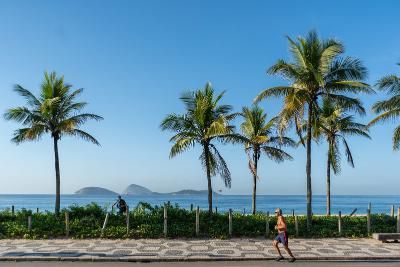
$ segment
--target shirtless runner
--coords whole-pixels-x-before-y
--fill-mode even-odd
[[[275,214],[277,218],[277,223],[275,227],[275,228],[278,232],[278,234],[275,238],[273,242],[273,245],[279,255],[275,260],[280,261],[284,259],[282,255],[278,246],[279,243],[281,243],[286,251],[290,256],[291,258],[287,261],[292,262],[296,260],[288,246],[288,242],[287,227],[285,220],[282,214],[282,210],[278,207],[275,211]]]

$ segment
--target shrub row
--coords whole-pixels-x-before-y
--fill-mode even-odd
[[[69,219],[70,237],[79,239],[90,238],[163,238],[163,207],[155,206],[153,207],[146,203],[140,203],[135,209],[130,212],[130,230],[127,234],[126,223],[126,216],[111,214],[106,228],[102,236],[101,230],[107,211],[95,203],[85,206],[72,206],[64,210],[57,216],[53,213],[33,213],[29,210],[20,210],[13,215],[9,210],[0,212],[0,238],[22,238],[41,239],[65,237],[65,212],[69,212]],[[168,238],[188,238],[195,237],[195,212],[180,208],[176,205],[168,207]],[[233,232],[232,237],[261,237],[266,235],[266,215],[261,213],[254,215],[246,215],[234,213],[232,222]],[[334,216],[314,216],[312,229],[309,233],[306,229],[306,216],[298,216],[299,237],[338,237],[338,218]],[[207,212],[200,212],[200,237],[219,238],[228,238],[228,213],[213,214],[210,218]],[[366,216],[344,217],[342,219],[342,237],[368,237]],[[396,232],[396,219],[384,214],[380,215],[371,215],[371,232]],[[295,235],[295,221],[293,216],[287,216],[288,232],[291,237]],[[277,220],[273,217],[269,217],[270,238],[277,233],[273,228]],[[27,223],[28,216],[32,216],[32,227],[30,232]]]

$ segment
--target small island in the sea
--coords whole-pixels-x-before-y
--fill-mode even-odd
[[[117,195],[117,193],[108,189],[100,187],[85,187],[75,192],[75,194],[82,195]]]
[[[154,192],[147,188],[146,187],[134,184],[130,184],[120,195],[139,196],[164,195],[207,195],[209,191],[205,190],[194,190],[188,189],[175,192],[165,193]],[[75,194],[80,195],[118,195],[118,193],[108,189],[100,187],[85,187],[75,192]],[[217,195],[217,192],[213,192],[214,195]]]

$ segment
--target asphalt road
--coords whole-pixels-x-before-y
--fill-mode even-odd
[[[170,267],[174,266],[179,267],[228,267],[251,267],[262,267],[266,266],[271,267],[279,267],[294,266],[301,267],[305,266],[310,267],[348,267],[346,266],[367,267],[396,267],[400,266],[400,262],[320,262],[298,261],[294,263],[266,261],[267,262],[257,261],[224,262],[222,261],[214,262],[177,262],[145,263],[119,263],[113,262],[109,263],[95,262],[0,262],[0,267],[75,267],[147,267]]]

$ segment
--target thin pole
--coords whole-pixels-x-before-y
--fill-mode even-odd
[[[108,222],[109,217],[109,213],[107,213],[105,218],[101,232],[102,236],[103,235]]]
[[[129,237],[130,223],[130,218],[129,214],[130,214],[129,210],[129,206],[127,204],[126,211],[126,222],[127,234]]]
[[[169,206],[169,204],[166,205],[164,205],[164,237],[167,237],[168,232],[167,227],[168,226],[167,223],[167,205]]]
[[[266,233],[265,231],[266,238],[268,238],[270,233],[269,224],[269,212],[267,212],[266,217]]]
[[[11,208],[12,212],[13,217],[15,214],[15,208],[13,204]]]
[[[395,216],[395,206],[393,205],[392,204],[390,213],[392,218],[396,217]]]
[[[229,236],[232,236],[232,209],[229,209],[228,219],[229,227]]]
[[[369,208],[367,211],[367,234],[370,235],[371,231],[371,211]]]
[[[30,216],[28,216],[28,230],[31,231],[32,229],[32,217]]]
[[[199,216],[200,218],[200,213],[199,206],[197,206],[196,213],[196,236],[199,236],[199,223],[200,219]]]
[[[398,207],[397,216],[397,233],[400,233],[400,207]]]
[[[341,211],[339,211],[338,220],[338,227],[339,235],[343,234],[342,233],[342,224]]]
[[[67,212],[65,212],[65,227],[66,237],[69,237],[69,213]]]

